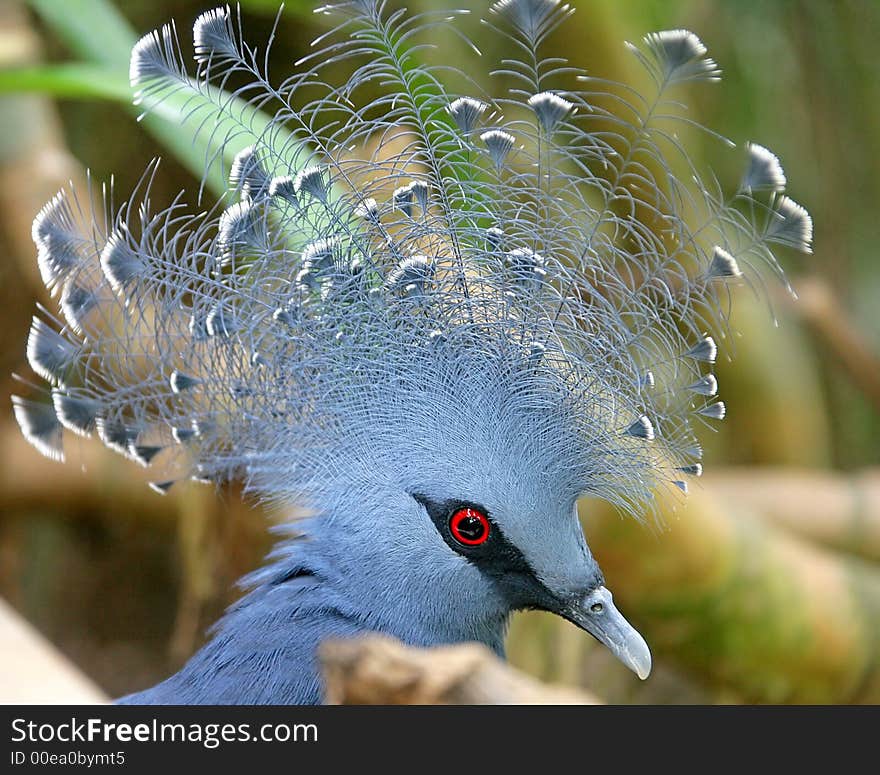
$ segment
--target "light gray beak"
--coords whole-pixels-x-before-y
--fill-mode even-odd
[[[647,644],[643,638],[621,614],[613,604],[611,592],[603,586],[596,589],[580,601],[572,602],[564,615],[571,621],[591,634],[602,643],[622,662],[643,680],[649,676],[652,666],[651,654]]]

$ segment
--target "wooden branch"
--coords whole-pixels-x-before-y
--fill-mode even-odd
[[[395,640],[380,636],[370,636],[363,638],[325,642],[320,650],[328,704],[385,704],[402,705],[475,704],[600,704],[596,698],[585,692],[568,688],[543,684],[504,663],[483,646],[472,644],[421,649],[405,646]]]
[[[598,501],[583,504],[582,513],[589,544],[623,613],[642,631],[659,660],[667,660],[713,686],[728,687],[748,701],[780,703],[880,703],[880,602],[880,567],[809,542],[729,501],[707,488],[696,488],[685,502],[669,493],[658,496],[658,507],[668,530],[660,533],[616,513],[608,504]]]
[[[800,315],[860,390],[876,406],[880,410],[880,354],[874,351],[853,320],[847,315],[845,307],[835,296],[830,285],[818,276],[799,278],[798,285],[799,302],[790,306]]]
[[[705,488],[715,494],[733,509],[750,511],[762,518],[822,545],[880,563],[880,469],[869,469],[851,474],[842,474],[816,470],[763,468],[715,469],[702,480]]]
[[[105,703],[109,700],[92,681],[82,674],[38,632],[15,612],[6,602],[0,599],[0,704],[96,704]]]

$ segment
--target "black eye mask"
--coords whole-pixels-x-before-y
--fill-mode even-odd
[[[512,609],[529,608],[552,609],[555,604],[555,597],[537,577],[534,571],[520,550],[508,540],[487,509],[478,504],[458,499],[435,501],[419,493],[412,493],[412,497],[425,508],[436,528],[450,549],[464,557],[484,574],[509,601]],[[478,544],[469,545],[458,540],[453,530],[453,520],[464,510],[469,510],[485,518],[488,524],[488,535]]]

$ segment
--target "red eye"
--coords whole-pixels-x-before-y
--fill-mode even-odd
[[[486,515],[474,508],[463,508],[454,512],[450,520],[450,530],[456,541],[467,546],[477,546],[482,544],[488,539],[490,532],[490,524]]]

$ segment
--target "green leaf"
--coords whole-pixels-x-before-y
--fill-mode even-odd
[[[140,115],[144,110],[131,104],[132,91],[128,84],[128,74],[130,51],[138,37],[114,6],[106,0],[28,0],[31,7],[66,45],[89,62],[31,68],[7,72],[0,80],[0,91],[5,81],[6,90],[21,90],[14,85],[28,82],[30,89],[67,97],[111,99],[124,103],[130,112]],[[212,134],[212,125],[200,123],[204,113],[191,122],[196,134],[180,131],[192,109],[190,98],[183,94],[172,94],[160,103],[151,106],[143,121],[144,128],[199,179],[203,178],[207,187],[219,195],[227,189],[220,159],[215,160],[217,150],[223,144],[223,158],[228,166],[235,154],[257,137],[270,125],[271,117],[250,106],[243,100],[226,95],[230,112],[241,117],[251,131],[234,142],[223,143],[225,133]],[[289,140],[284,131],[276,127],[274,139],[285,146]]]
[[[130,52],[138,37],[127,21],[112,3],[102,0],[28,0],[28,4],[71,50],[82,58],[104,65],[122,67],[127,76]]]
[[[0,69],[0,94],[19,92],[38,92],[62,98],[93,99],[107,99],[130,104],[132,92],[127,78],[123,77],[117,69],[86,63],[65,63],[54,65],[39,65],[4,69]]]

